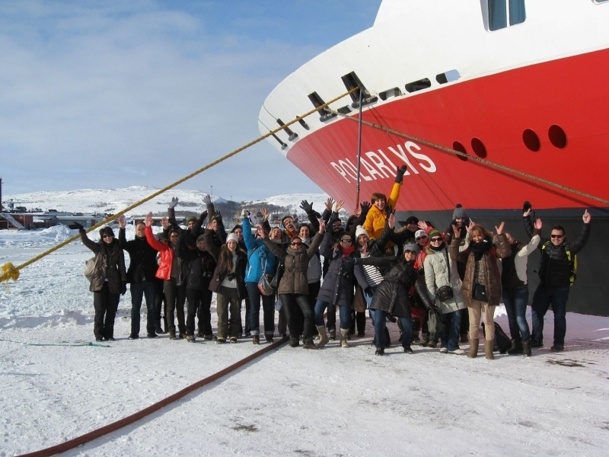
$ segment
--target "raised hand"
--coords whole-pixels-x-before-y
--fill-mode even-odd
[[[144,220],[146,227],[151,227],[153,224],[153,219],[152,212],[150,212],[146,215],[145,222]]]
[[[332,208],[334,204],[334,200],[332,198],[328,198],[326,201],[325,205],[327,210],[330,211],[332,211]]]
[[[121,215],[118,220],[119,224],[119,227],[123,229],[126,227],[126,219],[124,215]]]
[[[203,198],[203,202],[206,206],[212,203],[211,198],[209,194],[206,194]]]
[[[173,197],[169,205],[169,208],[173,209],[174,208],[177,206],[179,200],[178,197]]]
[[[336,202],[334,206],[334,211],[338,213],[343,207],[344,205],[344,200],[340,200]]]
[[[539,218],[537,218],[534,223],[534,228],[540,231],[542,227],[542,220]]]
[[[582,217],[583,222],[586,224],[590,223],[591,219],[591,216],[587,209],[586,209]]]
[[[495,228],[497,235],[499,235],[503,234],[503,231],[505,223],[503,220],[499,225],[500,226],[495,226]]]
[[[313,204],[308,202],[307,200],[302,200],[301,203],[300,208],[304,210],[307,214],[313,211]]]

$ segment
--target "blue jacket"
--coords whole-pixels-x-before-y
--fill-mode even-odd
[[[248,264],[245,276],[245,283],[257,283],[263,273],[262,269],[264,265],[264,274],[274,276],[277,268],[277,258],[268,248],[261,239],[255,238],[252,232],[251,222],[248,217],[244,217],[242,222],[243,234],[243,239],[247,248]]]

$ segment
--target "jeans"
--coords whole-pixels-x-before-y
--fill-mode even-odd
[[[187,308],[186,327],[188,335],[195,335],[195,317],[198,316],[198,330],[199,336],[204,335],[212,335],[211,316],[210,310],[212,298],[212,292],[207,289],[201,290],[191,289],[187,289],[186,293],[187,299]]]
[[[260,333],[260,300],[262,299],[263,314],[264,330],[264,334],[271,336],[274,334],[274,325],[275,309],[274,305],[275,299],[275,294],[269,296],[261,294],[257,283],[251,282],[245,284],[249,296],[250,310],[249,314],[250,320],[249,328],[252,336],[258,336]]]
[[[140,317],[142,298],[145,297],[147,309],[147,318],[146,329],[148,334],[152,334],[155,333],[156,320],[155,283],[151,281],[142,281],[144,282],[131,283],[130,288],[132,308],[131,309],[131,335],[135,336],[139,335],[140,329]]]
[[[241,324],[241,318],[240,309],[241,299],[239,298],[237,289],[221,286],[216,296],[218,324],[217,338],[225,340],[229,336],[236,339],[239,335]]]
[[[441,341],[441,346],[446,347],[449,351],[453,351],[459,349],[459,342],[461,322],[461,318],[462,314],[460,309],[458,311],[442,314],[438,317],[442,323]]]
[[[375,332],[375,344],[378,349],[382,349],[387,346],[387,342],[385,341],[386,325],[386,321],[389,314],[386,312],[379,309],[374,309],[372,314],[373,316]],[[402,334],[401,343],[404,348],[410,347],[412,338],[412,322],[410,317],[399,317],[402,327]]]
[[[531,306],[532,312],[532,337],[531,341],[532,345],[541,345],[543,342],[543,337],[544,317],[551,304],[554,314],[554,345],[561,348],[564,347],[564,342],[566,331],[566,307],[570,291],[569,287],[553,288],[547,288],[540,283],[534,294]]]
[[[339,306],[340,329],[349,330],[351,323],[351,308],[348,306]],[[321,300],[317,300],[315,307],[315,324],[319,326],[323,326],[324,324],[323,315],[326,308],[330,309],[330,303]],[[330,321],[329,317],[327,321]]]
[[[175,279],[164,280],[164,293],[167,304],[167,311],[166,320],[168,328],[165,329],[171,332],[175,332],[175,316],[177,313],[178,327],[180,334],[184,333],[186,329],[185,326],[185,321],[184,306],[186,298],[186,286],[182,285],[178,286]]]
[[[527,284],[519,287],[509,288],[504,288],[502,294],[503,301],[507,312],[510,334],[512,340],[520,340],[529,341],[530,337],[530,333],[528,324],[526,320],[526,311],[528,300],[529,292]]]
[[[287,324],[291,338],[298,339],[300,334],[302,333],[304,342],[312,340],[313,324],[313,316],[308,301],[308,295],[302,294],[283,294],[279,296],[286,314]],[[302,314],[302,321],[299,319]],[[297,311],[301,311],[301,314]]]

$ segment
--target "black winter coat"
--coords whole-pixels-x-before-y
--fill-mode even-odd
[[[414,286],[417,293],[423,302],[424,306],[429,309],[433,305],[429,298],[425,287],[419,280],[419,273],[414,269],[413,263],[407,262],[401,257],[370,257],[355,260],[357,264],[382,266],[391,265],[391,267],[385,275],[383,280],[376,290],[373,297],[370,307],[372,309],[379,309],[395,316],[409,318],[411,315],[411,299],[409,295],[410,288]]]
[[[202,251],[198,248],[190,249],[183,243],[178,245],[177,254],[182,261],[184,268],[186,285],[187,289],[198,290],[207,290],[217,265],[215,258],[207,251]]]
[[[157,251],[149,245],[145,237],[136,237],[132,240],[126,242],[125,229],[121,228],[119,231],[119,237],[118,239],[119,247],[125,250],[129,253],[130,261],[129,267],[127,271],[127,282],[132,283],[136,283],[146,281],[154,281],[158,265],[156,257]]]

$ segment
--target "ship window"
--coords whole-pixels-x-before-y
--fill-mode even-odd
[[[326,103],[325,102],[317,93],[318,92],[314,92],[310,94],[309,93],[308,97],[313,104],[315,108],[318,108]],[[330,119],[336,116],[336,114],[327,111],[324,109],[319,111],[320,115],[320,119],[322,122]]]
[[[523,141],[528,149],[534,152],[539,151],[541,146],[540,141],[538,135],[534,131],[530,129],[526,129],[523,133]]]
[[[524,22],[526,17],[524,0],[488,0],[489,29],[493,31]]]
[[[379,92],[379,97],[384,101],[390,98],[399,96],[403,93],[401,91],[398,87],[394,87],[396,88],[389,89],[380,93]]]
[[[410,93],[414,92],[431,87],[431,81],[427,78],[426,78],[406,84],[405,87],[406,91]]]
[[[436,75],[436,80],[439,84],[443,84],[454,81],[458,80],[460,77],[460,75],[458,71],[453,69],[443,73]]]
[[[560,126],[556,125],[552,125],[548,131],[548,135],[551,143],[556,147],[560,149],[564,149],[567,144],[567,137],[565,132]]]
[[[463,153],[454,155],[459,159],[463,161],[467,161],[467,152],[464,146],[459,142],[455,141],[453,144],[453,150]]]
[[[479,139],[477,138],[473,138],[471,142],[471,145],[473,150],[477,156],[484,159],[487,155],[487,151],[485,146],[483,142]]]

